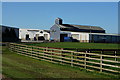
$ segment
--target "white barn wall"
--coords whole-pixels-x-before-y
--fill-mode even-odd
[[[44,34],[47,34],[49,36],[45,39],[49,40],[50,36],[51,35],[43,30],[35,29],[20,29],[19,32],[19,39],[26,40],[26,34],[30,34],[29,35],[30,40],[34,40],[34,36],[35,38],[37,33],[38,35],[39,36],[44,36]],[[32,31],[33,30],[39,30],[37,31]],[[40,33],[41,30],[43,33]],[[31,30],[31,31],[27,31],[30,30]]]
[[[80,34],[76,32],[71,32],[71,37],[73,37],[75,39],[80,40]],[[73,36],[76,35],[78,36]]]
[[[76,39],[81,42],[89,42],[89,33],[85,33],[75,32],[65,31],[61,31],[60,34],[68,34],[68,37],[73,37],[73,39]]]
[[[81,37],[80,42],[89,42],[89,33],[80,33],[81,35],[80,34]]]
[[[56,23],[55,25],[53,25],[50,29],[50,38],[53,40],[60,41],[60,29],[57,25]]]
[[[81,42],[89,42],[89,33],[85,33],[75,32],[72,32],[70,33],[74,35],[75,34],[80,36],[76,38],[74,36],[72,37],[80,41]]]

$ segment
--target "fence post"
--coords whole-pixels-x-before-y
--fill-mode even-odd
[[[44,51],[43,56],[45,56],[43,58],[47,55],[44,55],[45,54],[49,51],[48,48],[49,47],[45,47]]]
[[[12,43],[9,43],[9,47],[10,51],[12,51],[11,44]]]
[[[11,47],[12,51],[14,51],[14,45],[13,43]]]
[[[114,56],[116,56],[116,51],[114,51],[114,55],[115,54]],[[117,61],[117,58],[115,57],[115,61]]]
[[[29,56],[33,57],[33,54],[32,56],[33,52],[33,47],[31,47],[31,55]]]
[[[101,54],[103,54],[103,50],[101,50]]]
[[[43,50],[43,55],[42,60],[44,57],[44,53],[45,55],[46,48],[41,49]]]
[[[18,45],[16,45],[16,51],[18,54]]]
[[[102,72],[102,53],[100,56],[100,72]]]
[[[62,50],[61,53],[61,65],[62,63],[62,58],[63,48],[60,50]]]
[[[12,51],[14,51],[14,44],[12,44],[13,46],[12,47]]]
[[[16,44],[14,44],[14,50],[16,53]]]
[[[7,43],[7,46],[10,51],[10,43]]]
[[[19,44],[17,47],[17,53],[19,53]]]
[[[86,70],[86,56],[87,50],[85,54],[84,57],[85,55],[84,60],[84,67]]]
[[[22,54],[21,47],[21,45],[19,45],[19,54]]]
[[[11,47],[13,47],[11,43],[10,44],[10,50],[13,51],[13,48]]]
[[[51,50],[51,62],[52,60],[52,54],[53,50]]]
[[[15,52],[16,50],[16,54],[18,49],[17,45],[16,44]]]
[[[17,45],[17,53],[19,53],[19,45]]]
[[[73,52],[71,52],[71,65],[73,68]]]
[[[16,51],[18,54],[18,45],[16,45]]]
[[[28,55],[26,54],[27,52],[28,53],[28,51],[28,50],[29,50],[27,46],[26,45],[26,49],[27,51],[25,51],[26,52],[26,53],[24,53],[22,54]]]

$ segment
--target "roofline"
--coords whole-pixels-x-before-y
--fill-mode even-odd
[[[65,32],[78,33],[85,33],[90,34],[94,34],[107,35],[115,35],[120,36],[120,34],[116,34],[104,33],[93,33],[81,32],[76,32],[66,31],[62,31],[60,32]]]
[[[88,26],[95,27],[99,27],[102,28],[99,26],[95,26],[87,25],[78,25],[80,26]],[[67,24],[70,25],[77,25],[79,24]],[[61,25],[60,23],[59,25]],[[64,25],[64,24],[63,23],[63,25]]]
[[[20,28],[8,26],[2,25],[0,25],[0,27],[4,27],[13,28],[19,29]]]
[[[18,28],[20,29],[31,30],[43,30],[41,29],[34,29],[22,28]]]

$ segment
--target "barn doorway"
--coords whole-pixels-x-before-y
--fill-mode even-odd
[[[64,37],[67,37],[69,35],[67,34],[60,34],[60,42],[64,42]]]
[[[26,34],[26,40],[30,40],[29,35],[30,34]]]
[[[39,35],[38,40],[45,40],[44,36],[40,36]]]

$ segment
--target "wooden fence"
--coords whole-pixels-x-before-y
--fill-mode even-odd
[[[50,62],[62,64],[67,64],[73,66],[75,66],[86,69],[86,70],[99,72],[111,74],[118,75],[120,75],[120,56],[107,55],[94,53],[80,52],[72,51],[68,50],[56,49],[46,47],[42,47],[32,46],[20,44],[12,43],[10,43],[9,46],[10,50],[18,53],[19,54],[31,57],[37,59],[44,60]]]
[[[120,56],[120,49],[87,49],[75,48],[64,48],[64,50],[70,50],[80,52],[84,52],[93,53],[97,53],[108,54],[106,55],[110,54],[108,55]]]

